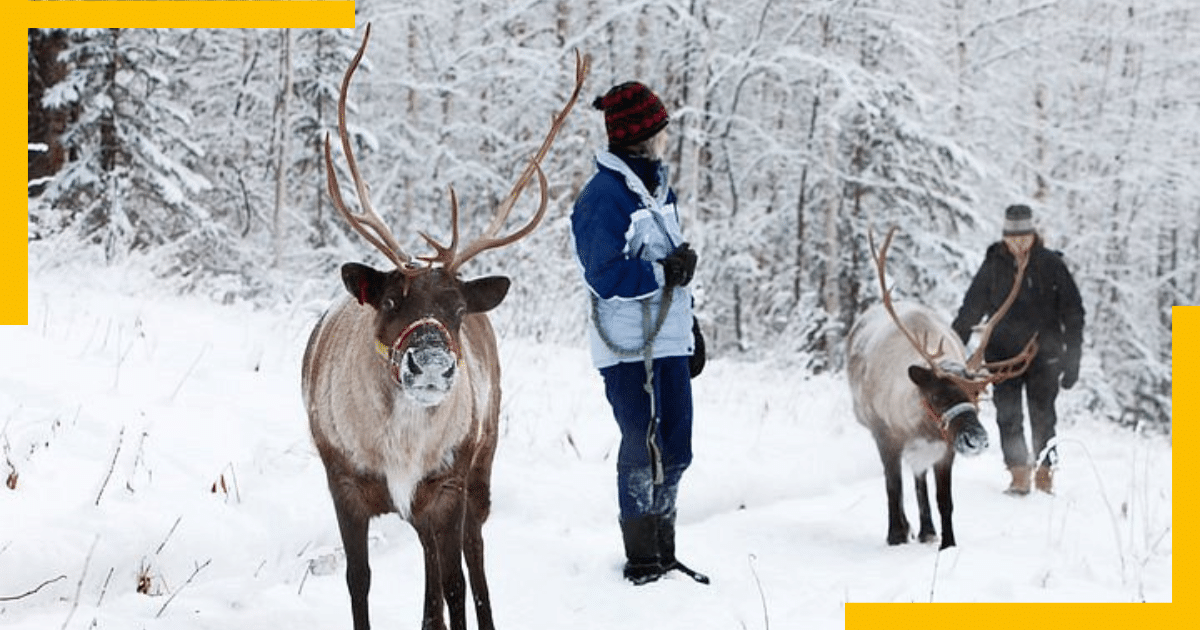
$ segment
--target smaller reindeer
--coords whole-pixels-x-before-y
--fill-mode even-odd
[[[877,253],[872,238],[871,245],[882,293],[882,303],[869,308],[854,324],[848,337],[848,376],[856,418],[873,435],[883,464],[888,502],[888,545],[907,543],[910,531],[902,502],[901,460],[912,468],[920,515],[919,541],[937,541],[929,502],[926,472],[932,465],[942,529],[941,550],[956,545],[952,523],[951,470],[956,452],[974,456],[987,447],[988,437],[978,418],[977,400],[987,386],[1023,373],[1036,352],[1036,334],[1018,355],[1000,362],[983,363],[983,351],[995,325],[1015,300],[1025,269],[1025,260],[1020,261],[1011,293],[986,326],[978,348],[969,359],[959,337],[933,310],[918,304],[904,303],[894,307],[885,277],[886,253],[896,231],[892,228]]]

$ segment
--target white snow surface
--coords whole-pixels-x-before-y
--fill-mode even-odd
[[[849,602],[1111,602],[1172,601],[1172,447],[1168,438],[1139,436],[1092,418],[1066,391],[1059,401],[1060,466],[1054,494],[1009,498],[990,401],[981,415],[993,443],[981,457],[959,457],[953,470],[957,547],[940,553],[932,544],[886,545],[886,504],[881,467],[869,434],[854,420],[844,373],[810,375],[796,368],[716,358],[695,382],[695,457],[679,496],[678,550],[681,560],[713,577],[708,587],[678,575],[638,588],[623,581],[614,481],[618,432],[584,344],[566,348],[506,336],[499,330],[504,392],[500,443],[493,474],[493,513],[483,532],[494,614],[499,628],[840,628]],[[294,629],[351,627],[340,542],[320,462],[311,443],[298,387],[303,345],[324,304],[289,305],[266,311],[165,295],[136,271],[117,269],[38,270],[31,264],[29,326],[0,328],[0,447],[0,475],[14,486],[0,488],[0,625],[14,630],[51,628]],[[372,620],[376,627],[418,627],[423,584],[420,548],[410,525],[391,515],[371,524]],[[917,509],[905,474],[906,508],[914,524]]]

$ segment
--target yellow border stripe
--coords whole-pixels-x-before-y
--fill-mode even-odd
[[[1062,630],[1078,628],[1085,630],[1136,629],[1178,627],[1174,624],[1166,625],[1173,619],[1181,622],[1186,618],[1177,604],[850,604],[846,606],[846,629],[874,628],[880,630],[906,628],[969,628],[973,630],[1013,630],[1019,628],[1052,628]]]
[[[27,88],[19,92],[10,89],[0,101],[0,117],[4,130],[3,139],[0,143],[0,159],[4,163],[0,169],[0,186],[9,200],[0,211],[0,315],[0,324],[23,324],[27,323],[28,281],[27,228],[28,224],[27,203],[16,197],[21,190],[27,190],[27,155],[17,156],[20,143],[18,139],[27,135],[16,130],[20,122],[27,122],[27,99],[20,99],[16,94],[27,95]],[[8,26],[0,29],[0,46],[1,72],[15,81],[27,75],[27,37],[27,29]],[[7,369],[15,369],[18,357],[6,356],[3,360]]]
[[[354,3],[345,1],[276,1],[252,0],[198,2],[133,1],[58,1],[26,2],[27,11],[36,18],[26,24],[42,27],[67,28],[101,27],[148,28],[354,28]]]
[[[1184,457],[1173,458],[1173,472],[1172,491],[1195,487],[1191,480],[1196,477],[1197,464],[1186,453],[1195,446],[1189,418],[1200,418],[1200,306],[1176,306],[1172,310],[1172,436],[1185,452]],[[1184,613],[1192,605],[1190,568],[1194,565],[1187,559],[1193,553],[1190,534],[1197,514],[1188,510],[1189,502],[1186,498],[1172,508],[1172,570],[1172,602],[1177,612],[1173,616],[1181,621],[1193,617]],[[1175,413],[1184,419],[1181,424],[1174,424]],[[1179,397],[1174,392],[1183,392]]]

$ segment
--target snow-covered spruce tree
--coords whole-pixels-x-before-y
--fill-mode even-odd
[[[209,213],[192,199],[211,184],[192,168],[202,151],[187,136],[192,121],[188,110],[173,98],[172,75],[166,71],[176,52],[157,30],[90,29],[73,31],[62,57],[70,69],[65,79],[47,90],[43,103],[49,109],[77,107],[77,117],[68,124],[61,141],[71,158],[44,192],[47,206],[58,215],[60,225],[91,245],[103,248],[106,259],[113,260],[133,250],[141,250],[170,242],[209,222]]]

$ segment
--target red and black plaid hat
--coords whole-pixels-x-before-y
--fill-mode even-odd
[[[606,128],[610,145],[619,147],[632,145],[650,138],[667,126],[669,119],[668,113],[659,98],[646,86],[637,82],[628,82],[614,87],[593,102],[594,108],[604,111]]]

